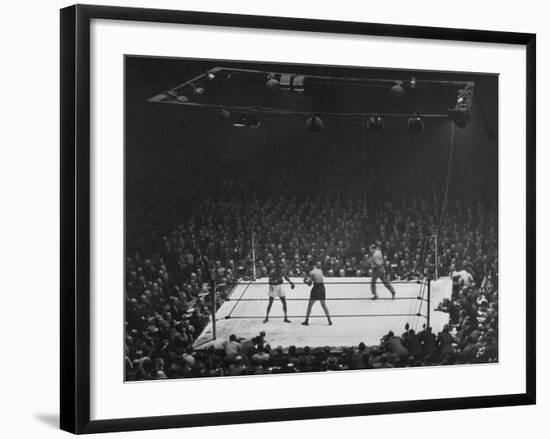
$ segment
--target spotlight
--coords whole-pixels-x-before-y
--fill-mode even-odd
[[[253,113],[238,113],[234,114],[233,121],[233,126],[238,127],[258,128],[261,124],[261,122],[257,115]]]
[[[304,92],[304,88],[305,76],[301,75],[297,75],[293,77],[292,84],[292,91],[299,92]]]
[[[282,74],[280,76],[280,86],[283,91],[292,92],[304,92],[305,82],[306,77],[302,75]]]
[[[381,131],[384,127],[384,123],[383,119],[379,116],[370,116],[367,120],[366,124],[368,129],[372,131]]]
[[[222,80],[227,81],[231,79],[232,77],[232,76],[231,72],[225,71],[218,71],[216,75],[217,78]]]
[[[208,80],[211,81],[215,79],[216,77],[216,75],[214,73],[210,72],[208,72],[207,77]]]
[[[288,74],[281,74],[280,77],[280,86],[283,91],[288,91],[289,93],[292,89],[291,84],[292,79],[292,75]]]
[[[196,96],[200,96],[200,95],[204,94],[205,90],[203,87],[197,87],[193,86],[191,93]]]
[[[230,119],[231,115],[231,113],[226,109],[222,109],[218,114],[217,118],[219,122],[224,122]]]
[[[392,95],[396,96],[400,96],[403,95],[404,91],[403,85],[403,81],[395,81],[395,84],[392,86],[390,91]]]
[[[319,116],[315,115],[311,115],[307,120],[305,126],[308,132],[318,132],[322,130],[324,126],[324,124],[322,120]]]
[[[261,125],[261,121],[258,116],[254,113],[247,113],[244,115],[245,125],[246,126],[252,128],[257,128]]]
[[[471,120],[471,110],[462,108],[458,110],[450,110],[448,113],[455,125],[459,128],[464,129]]]
[[[266,89],[269,91],[278,91],[280,87],[280,83],[279,82],[276,78],[274,74],[268,74],[268,79],[265,85]]]
[[[189,100],[186,96],[182,95],[180,95],[177,91],[171,90],[164,93],[164,98],[163,96],[162,101],[172,102],[175,101],[183,103],[188,101]]]
[[[421,117],[415,116],[413,116],[408,118],[407,123],[408,128],[416,132],[422,132],[424,129],[424,122]]]
[[[416,89],[417,85],[417,82],[415,77],[412,77],[409,83],[409,87],[412,89]]]
[[[465,118],[457,118],[453,120],[453,121],[458,128],[464,129],[468,123],[469,120]]]

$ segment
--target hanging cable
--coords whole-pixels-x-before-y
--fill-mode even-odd
[[[421,264],[419,268],[422,275],[424,275],[425,261],[426,263],[427,255],[427,247],[428,239],[427,235],[422,237],[423,243],[421,257]]]
[[[448,200],[448,196],[452,166],[453,155],[454,147],[454,134],[455,128],[454,123],[451,123],[449,154],[447,172],[444,196],[441,208],[441,212],[436,232],[436,234],[439,230],[443,221],[446,212],[446,208]]]
[[[363,124],[360,129],[362,134],[361,138],[362,160],[362,177],[361,175],[362,183],[361,187],[362,205],[363,215],[365,216],[367,215],[366,196],[366,180],[367,176],[366,169],[366,159],[367,137],[367,130]]]

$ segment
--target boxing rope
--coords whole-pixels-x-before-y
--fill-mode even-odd
[[[238,299],[235,300],[235,303],[236,302],[232,308],[229,313],[229,315],[231,315],[239,303],[239,302],[247,300],[248,299],[243,299],[243,297],[248,289],[252,283],[250,281],[243,290],[243,291]],[[229,297],[225,300],[226,302],[234,300]]]
[[[351,314],[336,314],[331,316],[335,318],[366,317],[421,317],[426,318],[428,327],[430,323],[430,279],[428,278],[416,282],[421,285],[418,296],[412,296],[389,298],[377,298],[376,301],[411,300],[418,300],[419,304],[418,311],[415,313]],[[232,316],[239,303],[244,302],[265,302],[269,301],[269,297],[253,298],[244,298],[245,293],[252,284],[257,285],[269,285],[269,282],[248,282],[239,297],[234,299],[230,297],[226,299],[226,302],[235,302],[228,314],[215,320],[240,319],[264,319],[266,315]],[[373,301],[373,297],[327,297],[325,301]],[[362,284],[370,284],[370,282],[342,282],[334,281],[326,285],[334,285],[345,284],[349,285]],[[298,301],[309,302],[310,298],[292,298],[286,297],[286,301]],[[310,318],[327,318],[323,315],[311,315]],[[425,302],[426,304],[427,314],[422,314],[422,308]],[[287,318],[300,318],[304,315],[291,315]],[[398,281],[393,284],[399,283],[405,284],[410,282]],[[237,283],[227,283],[229,285]],[[380,284],[383,282],[374,282]]]
[[[386,300],[390,301],[405,300],[422,300],[427,301],[423,297],[417,296],[408,296],[406,297],[384,298],[379,297],[375,300],[379,300],[383,301]],[[371,301],[374,299],[371,297],[364,297],[360,298],[354,297],[344,298],[346,297],[336,297],[334,298],[327,298],[323,300],[328,301],[337,301],[341,300],[346,301],[350,301],[359,300],[357,301],[366,300]],[[268,301],[270,298],[240,298],[238,299],[226,299],[225,302],[232,302],[230,301],[239,302],[247,302]],[[286,297],[286,301],[308,301],[310,298],[292,298]]]
[[[339,314],[337,315],[331,314],[331,319],[336,317],[340,318],[363,317],[405,317],[409,316],[426,317],[421,315],[419,316],[415,314],[409,314],[405,313],[397,314],[386,313],[384,314]],[[228,315],[223,319],[265,319],[265,315],[259,316],[245,316],[231,317]],[[322,318],[327,319],[326,315],[310,315],[309,318]],[[289,315],[288,318],[302,318],[305,316],[302,314],[300,315]]]
[[[324,284],[326,285],[371,285],[371,281],[346,281],[333,281],[334,277],[325,278],[325,280],[331,279]],[[252,283],[255,285],[270,285],[269,281],[238,281],[236,282],[224,282],[223,284],[219,284],[218,286],[225,285],[223,286],[231,285],[236,286],[244,284],[245,282]],[[404,284],[409,284],[413,283],[413,280],[409,281],[404,281],[394,280],[390,283],[395,285]],[[415,284],[416,283],[420,285],[426,284],[426,279],[422,278],[421,280],[416,280]],[[383,285],[383,281],[379,281],[381,280],[375,282],[376,285]]]
[[[266,302],[270,299],[267,297],[253,298],[245,298],[246,293],[251,285],[269,285],[268,282],[240,281],[225,283],[224,286],[232,285],[233,287],[229,296],[224,302],[234,302],[228,314],[224,316],[216,317],[216,293],[220,285],[216,285],[215,281],[212,281],[211,288],[212,305],[211,324],[211,329],[204,332],[210,336],[194,346],[197,348],[206,345],[217,339],[216,332],[216,322],[230,319],[239,320],[255,320],[264,319],[266,315],[246,315],[234,316],[233,314],[240,302]],[[419,286],[418,296],[404,296],[392,298],[379,297],[374,301],[394,301],[418,300],[418,307],[416,312],[406,313],[393,313],[333,314],[332,318],[362,318],[395,317],[412,317],[410,323],[412,327],[418,327],[418,319],[426,319],[426,326],[430,327],[431,285],[431,280],[428,276],[420,280],[415,281]],[[325,301],[354,301],[358,302],[369,301],[373,301],[372,297],[327,297]],[[362,284],[370,284],[370,281],[356,282],[344,282],[334,281],[326,283],[327,285]],[[310,300],[309,298],[288,298],[287,296],[286,301],[301,301],[306,302]],[[244,287],[237,298],[232,297],[236,292],[236,287],[240,285]],[[316,314],[309,317],[314,319],[321,318],[326,318],[326,316]],[[410,284],[410,281],[396,281],[392,284]],[[288,318],[301,318],[305,315],[289,315]],[[374,282],[379,285],[382,282]]]

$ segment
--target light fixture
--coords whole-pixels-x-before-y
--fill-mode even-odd
[[[230,111],[226,109],[221,109],[223,110],[220,110],[217,116],[218,121],[223,122],[224,122],[230,119],[231,115]]]
[[[306,77],[304,75],[284,74],[280,74],[280,86],[283,91],[292,92],[304,92],[305,88],[305,81]]]
[[[301,75],[297,75],[293,77],[292,84],[292,90],[295,92],[304,92],[305,88],[304,87],[305,80],[305,76]]]
[[[467,126],[471,119],[472,114],[470,108],[461,108],[457,109],[449,110],[448,113],[454,124],[459,128],[463,129]]]
[[[203,87],[199,87],[193,86],[191,90],[191,93],[195,96],[199,96],[203,94],[204,94],[205,90]]]
[[[422,132],[424,129],[424,122],[421,117],[417,116],[412,116],[408,118],[407,123],[408,128],[416,132]]]
[[[413,76],[409,82],[409,87],[412,89],[416,89],[417,85],[417,82],[415,76],[414,78]]]
[[[256,113],[245,113],[244,120],[245,118],[246,126],[252,128],[257,128],[261,125],[261,121]]]
[[[261,125],[261,121],[258,116],[254,113],[248,112],[243,113],[233,113],[233,120],[232,124],[234,127],[238,127],[257,128]]]
[[[458,113],[452,119],[454,124],[459,128],[464,129],[469,122],[470,118],[469,114],[463,113]]]
[[[207,75],[207,79],[210,81],[214,80],[216,77],[216,75],[212,72],[208,72]]]
[[[366,123],[368,129],[372,131],[381,131],[384,127],[384,120],[379,116],[369,116]]]
[[[306,121],[305,128],[306,126],[307,131],[312,132],[317,132],[321,131],[324,127],[324,123],[322,119],[317,115],[311,115]]]
[[[179,102],[184,103],[188,101],[189,100],[185,95],[181,95],[175,90],[170,90],[164,93],[164,95],[163,100],[170,102],[176,101]]]
[[[393,86],[392,86],[390,91],[392,95],[396,96],[400,96],[403,95],[404,91],[403,85],[403,81],[401,81],[397,80]]]
[[[265,85],[266,89],[269,91],[278,91],[280,87],[280,82],[276,79],[276,75],[272,73],[268,74],[268,79]]]

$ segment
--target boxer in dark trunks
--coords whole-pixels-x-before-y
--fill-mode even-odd
[[[321,265],[318,261],[317,265],[312,264],[311,269],[304,281],[307,285],[312,286],[306,314],[306,318],[302,325],[309,326],[309,319],[313,304],[318,300],[319,300],[328,320],[328,324],[332,326],[332,323],[329,312],[325,302],[326,296],[326,290],[324,284],[324,275],[321,269]]]

